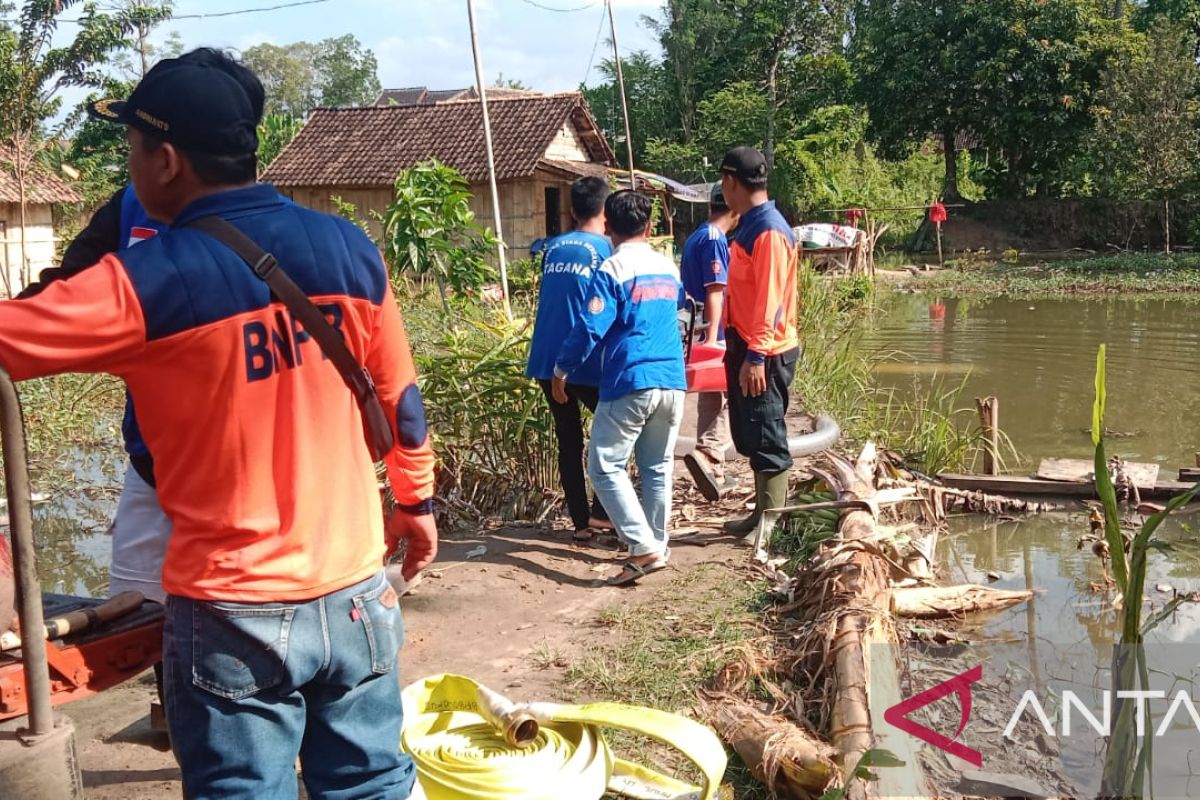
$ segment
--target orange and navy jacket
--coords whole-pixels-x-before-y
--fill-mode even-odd
[[[735,330],[748,346],[746,361],[763,364],[766,356],[782,353],[798,346],[796,279],[798,259],[793,232],[775,206],[774,201],[769,201],[742,215],[730,249],[730,260],[725,309],[725,325]]]
[[[49,287],[31,299],[0,302],[0,361],[17,380],[65,372],[109,372],[125,380],[135,404],[143,436],[155,459],[158,498],[174,525],[162,573],[166,592],[196,599],[254,602],[308,600],[351,585],[379,571],[385,549],[381,501],[357,403],[334,365],[244,261],[220,242],[182,224],[213,213],[231,222],[270,253],[342,334],[351,352],[370,370],[395,429],[396,445],[385,461],[396,500],[415,513],[428,512],[433,492],[434,462],[408,341],[378,250],[363,233],[347,221],[287,203],[269,185],[260,185],[207,196],[189,205],[165,232]]]

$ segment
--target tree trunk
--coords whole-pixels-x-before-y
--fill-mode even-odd
[[[734,697],[722,695],[704,703],[704,715],[723,740],[731,746],[758,780],[768,787],[773,796],[787,800],[807,800],[819,796],[837,780],[839,770],[833,761],[834,749],[788,720],[762,713],[751,705]]]
[[[961,199],[958,186],[956,138],[956,132],[952,126],[946,125],[943,130],[942,134],[945,165],[945,174],[943,192],[943,199],[950,201],[956,201]]]
[[[903,769],[880,771],[878,781],[853,781],[845,796],[850,800],[879,797],[925,797],[923,772],[910,739],[872,720],[872,703],[884,709],[901,701],[895,649],[896,633],[888,618],[889,594],[889,563],[865,549],[855,552],[849,561],[838,567],[840,573],[830,603],[848,609],[836,622],[835,635],[833,705],[831,711],[832,741],[839,754],[843,775],[848,776],[869,749],[876,747],[892,751],[908,766]],[[826,458],[834,473],[818,472],[834,490],[840,500],[870,500],[875,494],[876,449],[869,442],[853,466],[838,454],[827,453]],[[844,543],[875,539],[876,520],[869,510],[851,510],[842,516],[837,539]]]
[[[975,585],[962,585],[946,587],[918,587],[892,590],[892,601],[894,613],[900,617],[926,620],[959,617],[969,614],[1002,609],[1025,602],[1032,598],[1032,592],[1003,590]]]
[[[777,75],[780,58],[778,49],[772,58],[768,73],[768,94],[767,127],[766,136],[764,144],[764,155],[769,172],[773,172],[774,166],[777,101]]]
[[[26,149],[27,141],[24,136],[18,135],[16,139],[17,144],[15,156],[15,165],[19,199],[19,221],[21,240],[20,252],[21,258],[18,275],[19,286],[18,291],[24,288],[29,282],[29,261],[27,243],[28,234],[27,219],[26,168]],[[8,285],[9,297],[13,296],[12,287]]]
[[[679,93],[680,122],[685,143],[692,140],[695,127],[695,105],[692,88],[692,61],[683,52],[677,43],[672,43],[670,55]],[[676,32],[683,24],[684,10],[682,0],[669,0],[668,7],[671,18],[671,30]]]
[[[1163,231],[1164,229],[1164,250],[1167,255],[1171,255],[1171,233],[1170,210],[1170,205],[1169,198],[1164,198]]]

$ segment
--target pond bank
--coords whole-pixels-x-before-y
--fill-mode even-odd
[[[1003,296],[1026,299],[1068,295],[1093,296],[1118,294],[1160,296],[1185,294],[1200,297],[1200,254],[1189,253],[1169,256],[1162,254],[1129,254],[1083,258],[1075,260],[1024,262],[1018,257],[1010,263],[995,262],[990,256],[967,256],[947,261],[947,268],[915,273],[892,273],[897,287],[902,290],[963,296]]]

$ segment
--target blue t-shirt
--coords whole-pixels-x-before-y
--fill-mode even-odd
[[[588,288],[594,275],[613,252],[608,238],[592,233],[572,231],[556,237],[547,244],[544,256],[537,314],[531,339],[529,358],[526,375],[534,379],[551,380],[559,350],[574,326],[585,314]],[[568,381],[573,384],[596,386],[600,384],[603,349],[598,347],[584,362],[569,374]]]
[[[613,400],[634,392],[649,389],[685,390],[686,386],[682,344],[677,316],[682,290],[674,263],[643,241],[623,243],[596,273],[589,288],[586,312],[563,342],[558,353],[557,366],[570,376],[598,350],[605,352],[599,396],[601,400]]]
[[[706,301],[707,287],[713,284],[727,285],[730,254],[726,235],[720,228],[706,222],[693,232],[684,245],[681,266],[681,279],[687,295],[695,301],[702,303]]]

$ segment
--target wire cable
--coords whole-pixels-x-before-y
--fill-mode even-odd
[[[215,12],[174,15],[163,21],[172,22],[183,20],[217,18],[235,16],[247,14],[267,12],[326,3],[332,0],[297,0],[293,2],[284,3],[271,6]],[[79,18],[64,18],[55,20],[59,23],[70,23],[79,24],[83,21]],[[20,20],[12,19],[5,19],[0,22],[11,23],[16,23]]]
[[[534,0],[522,0],[525,4],[544,10],[559,13],[572,13],[584,11],[595,7],[601,4],[598,2],[591,2],[581,6],[569,8],[562,8],[545,5]]]
[[[602,8],[599,25],[584,78],[579,85],[586,85],[588,79],[590,78],[595,61],[595,57],[602,37],[605,21],[607,16],[606,9]]]

